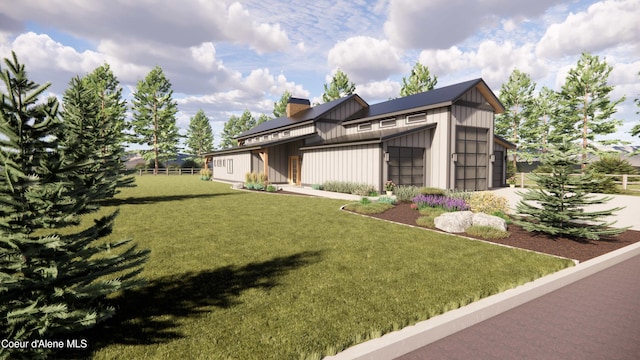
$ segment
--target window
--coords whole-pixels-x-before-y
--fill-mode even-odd
[[[227,172],[228,174],[232,174],[233,172],[233,159],[228,159],[226,162]]]
[[[371,122],[367,122],[365,123],[359,124],[357,130],[360,131],[367,131],[372,129],[372,125]]]
[[[279,134],[277,133],[273,133],[272,136],[273,139],[277,139],[279,136]]]
[[[402,147],[393,147],[389,146],[387,150],[389,154],[388,169],[388,179],[392,181],[397,185],[414,186],[424,186],[424,148]]]
[[[455,163],[455,188],[459,190],[487,190],[488,184],[488,129],[471,127],[457,126],[456,133],[456,148],[457,160]]]
[[[395,127],[396,125],[396,119],[386,119],[380,121],[379,126],[381,128],[391,127]]]
[[[286,130],[282,132],[282,136],[285,137],[290,136],[290,130]]]
[[[264,140],[268,140],[269,139],[269,135],[263,135],[262,139]]]
[[[422,114],[408,115],[406,118],[406,122],[407,124],[411,124],[423,122],[426,122],[426,114]]]

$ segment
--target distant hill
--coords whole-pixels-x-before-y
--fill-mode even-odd
[[[123,158],[123,160],[127,169],[133,169],[139,164],[146,164],[141,154],[137,153],[127,153]],[[163,164],[169,166],[174,165],[181,166],[187,160],[193,156],[189,154],[179,153],[176,159],[168,162],[169,163]]]

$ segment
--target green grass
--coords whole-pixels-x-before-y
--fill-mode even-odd
[[[494,227],[487,226],[471,225],[466,231],[469,235],[476,236],[485,239],[500,239],[509,237],[509,232],[494,228]]]
[[[356,212],[362,214],[378,214],[383,212],[393,207],[393,205],[387,203],[375,202],[361,203],[363,202],[356,202],[348,204],[343,207],[347,210]]]
[[[350,346],[516,286],[572,265],[571,261],[393,224],[340,211],[341,201],[326,199],[232,191],[228,184],[200,181],[197,177],[143,176],[136,179],[138,187],[125,190],[101,212],[120,210],[111,239],[132,238],[141,247],[153,250],[142,274],[149,282],[148,286],[113,299],[118,314],[113,320],[88,333],[90,349],[96,359],[284,359],[315,358],[334,353]]]

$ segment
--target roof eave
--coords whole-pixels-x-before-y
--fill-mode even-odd
[[[446,101],[435,104],[427,105],[419,107],[406,109],[388,113],[380,114],[378,115],[345,121],[340,124],[344,125],[352,125],[357,123],[370,121],[392,117],[401,115],[425,111],[450,106],[454,103],[451,101]]]

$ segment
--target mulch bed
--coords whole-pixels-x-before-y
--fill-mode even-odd
[[[507,226],[510,234],[508,238],[502,239],[482,240],[490,242],[497,243],[563,257],[577,260],[581,262],[588,260],[626,246],[634,243],[640,241],[640,231],[628,230],[621,234],[615,237],[596,241],[583,241],[561,237],[553,237],[545,234],[531,233],[514,224],[512,224]],[[406,203],[401,203],[381,214],[370,215],[370,216],[395,222],[417,226],[416,221],[420,216],[418,211],[410,208],[410,204]],[[468,234],[460,234],[468,237],[477,238]]]

